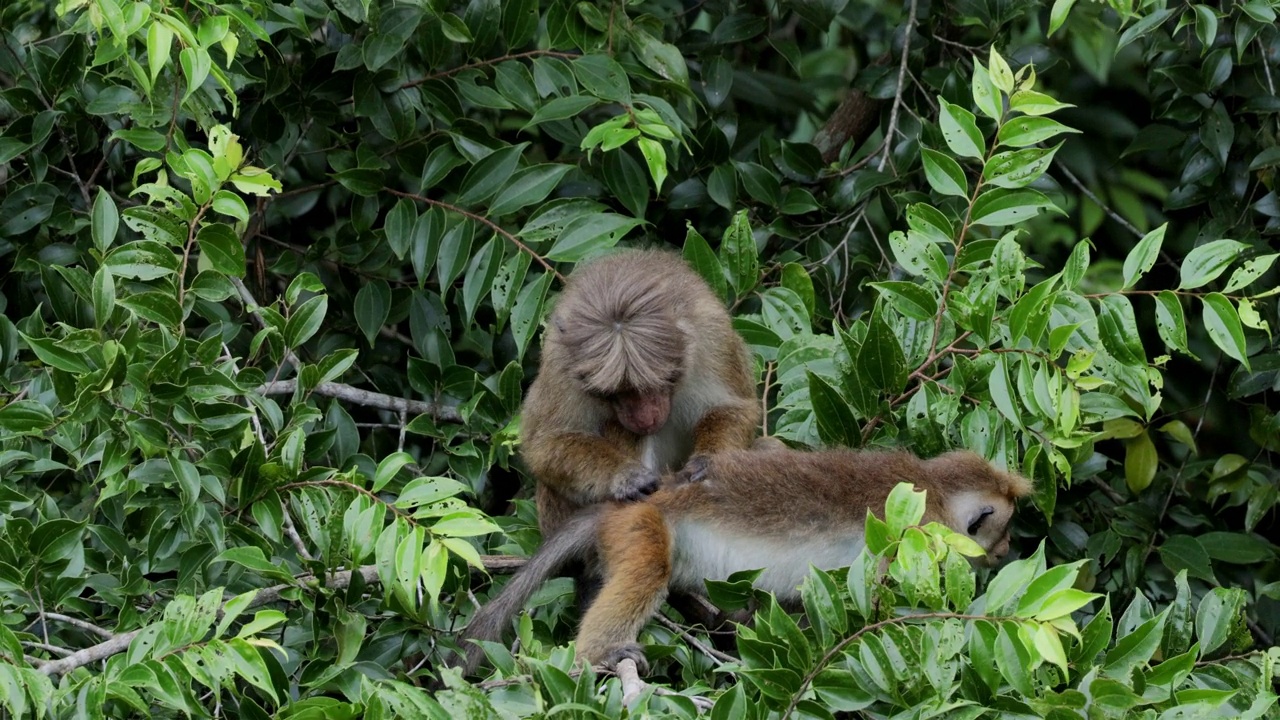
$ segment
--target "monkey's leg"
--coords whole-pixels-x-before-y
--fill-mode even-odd
[[[666,596],[671,574],[671,556],[670,535],[660,512],[651,504],[616,506],[602,518],[600,550],[605,580],[599,595],[583,618],[577,637],[577,654],[590,662],[612,668],[622,659],[633,659],[642,673],[647,673],[648,665],[641,647],[636,641],[639,631],[658,610]]]

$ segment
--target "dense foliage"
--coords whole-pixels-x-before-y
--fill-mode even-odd
[[[725,299],[756,356],[768,431],[795,445],[905,445],[926,456],[964,445],[1035,480],[1036,493],[1014,527],[1019,559],[990,577],[969,570],[962,538],[920,523],[920,497],[903,486],[868,533],[869,551],[847,573],[810,573],[803,615],[787,613],[740,578],[708,588],[720,606],[761,608],[727,645],[669,619],[646,629],[653,690],[628,701],[634,714],[725,717],[935,717],[1275,717],[1280,602],[1277,532],[1280,360],[1276,339],[1280,223],[1276,3],[1032,0],[707,2],[264,0],[8,0],[0,11],[0,341],[0,705],[9,716],[474,717],[621,713],[621,684],[574,670],[566,643],[577,620],[567,579],[550,582],[520,621],[518,649],[488,647],[498,678],[470,684],[439,666],[476,603],[539,541],[518,452],[520,395],[536,368],[539,325],[571,264],[619,244],[677,248]]]

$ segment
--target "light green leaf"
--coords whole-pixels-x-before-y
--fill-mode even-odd
[[[1244,243],[1227,239],[1219,239],[1192,249],[1184,259],[1180,267],[1180,283],[1177,289],[1192,289],[1200,287],[1215,279],[1225,271],[1226,267],[1249,247]]]
[[[1139,278],[1151,269],[1158,258],[1168,224],[1165,223],[1147,233],[1134,247],[1127,255],[1123,265],[1124,279],[1124,288],[1132,288]]]
[[[1246,370],[1251,367],[1247,356],[1243,329],[1236,311],[1229,299],[1219,293],[1211,293],[1202,298],[1204,309],[1203,321],[1207,331],[1214,343],[1229,356],[1243,364]]]
[[[969,157],[981,160],[985,153],[985,143],[982,135],[976,125],[975,116],[967,110],[951,103],[938,96],[940,107],[939,122],[944,138],[952,152],[963,157]]]
[[[934,190],[941,194],[962,197],[968,197],[967,181],[963,170],[957,162],[945,154],[926,148],[921,148],[921,155],[927,181]]]

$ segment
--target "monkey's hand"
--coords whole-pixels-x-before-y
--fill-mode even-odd
[[[692,483],[700,483],[706,479],[711,463],[710,457],[702,454],[695,454],[687,461],[683,468],[672,476],[672,485],[677,486]]]
[[[655,492],[659,486],[661,478],[656,471],[641,465],[635,465],[623,471],[621,479],[615,486],[613,496],[615,500],[627,502],[636,501]]]
[[[634,660],[639,675],[644,676],[648,674],[649,667],[642,648],[638,643],[627,643],[610,648],[606,651],[599,664],[611,671],[615,670],[618,663],[625,659]]]

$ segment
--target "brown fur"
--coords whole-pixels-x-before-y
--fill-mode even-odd
[[[776,443],[767,449],[733,451],[711,456],[703,483],[668,484],[642,503],[612,503],[573,518],[573,541],[544,546],[495,599],[476,613],[466,637],[492,640],[548,576],[545,569],[598,549],[606,581],[599,598],[585,614],[577,638],[578,655],[609,667],[625,657],[644,665],[642,649],[635,643],[639,632],[670,591],[700,591],[703,578],[721,579],[736,569],[765,568],[756,585],[772,590],[784,603],[797,600],[799,582],[811,562],[827,570],[847,565],[856,557],[868,508],[881,518],[888,493],[901,481],[927,491],[924,523],[934,519],[964,534],[978,513],[984,517],[975,539],[994,556],[1008,552],[1008,525],[1017,499],[1031,492],[1031,483],[1021,476],[998,469],[974,453],[958,450],[926,461],[901,451],[828,450],[807,452],[779,449]],[[479,654],[469,657],[468,672],[475,670]]]
[[[544,336],[540,371],[526,396],[522,416],[522,458],[538,482],[536,497],[541,531],[549,537],[578,509],[604,500],[634,500],[655,489],[659,474],[682,467],[692,456],[749,446],[760,418],[750,357],[720,300],[680,256],[668,252],[628,250],[614,253],[583,265],[570,275]],[[629,431],[625,424],[651,426],[659,415],[663,421],[647,435]],[[656,445],[649,465],[645,464],[646,445]]]

